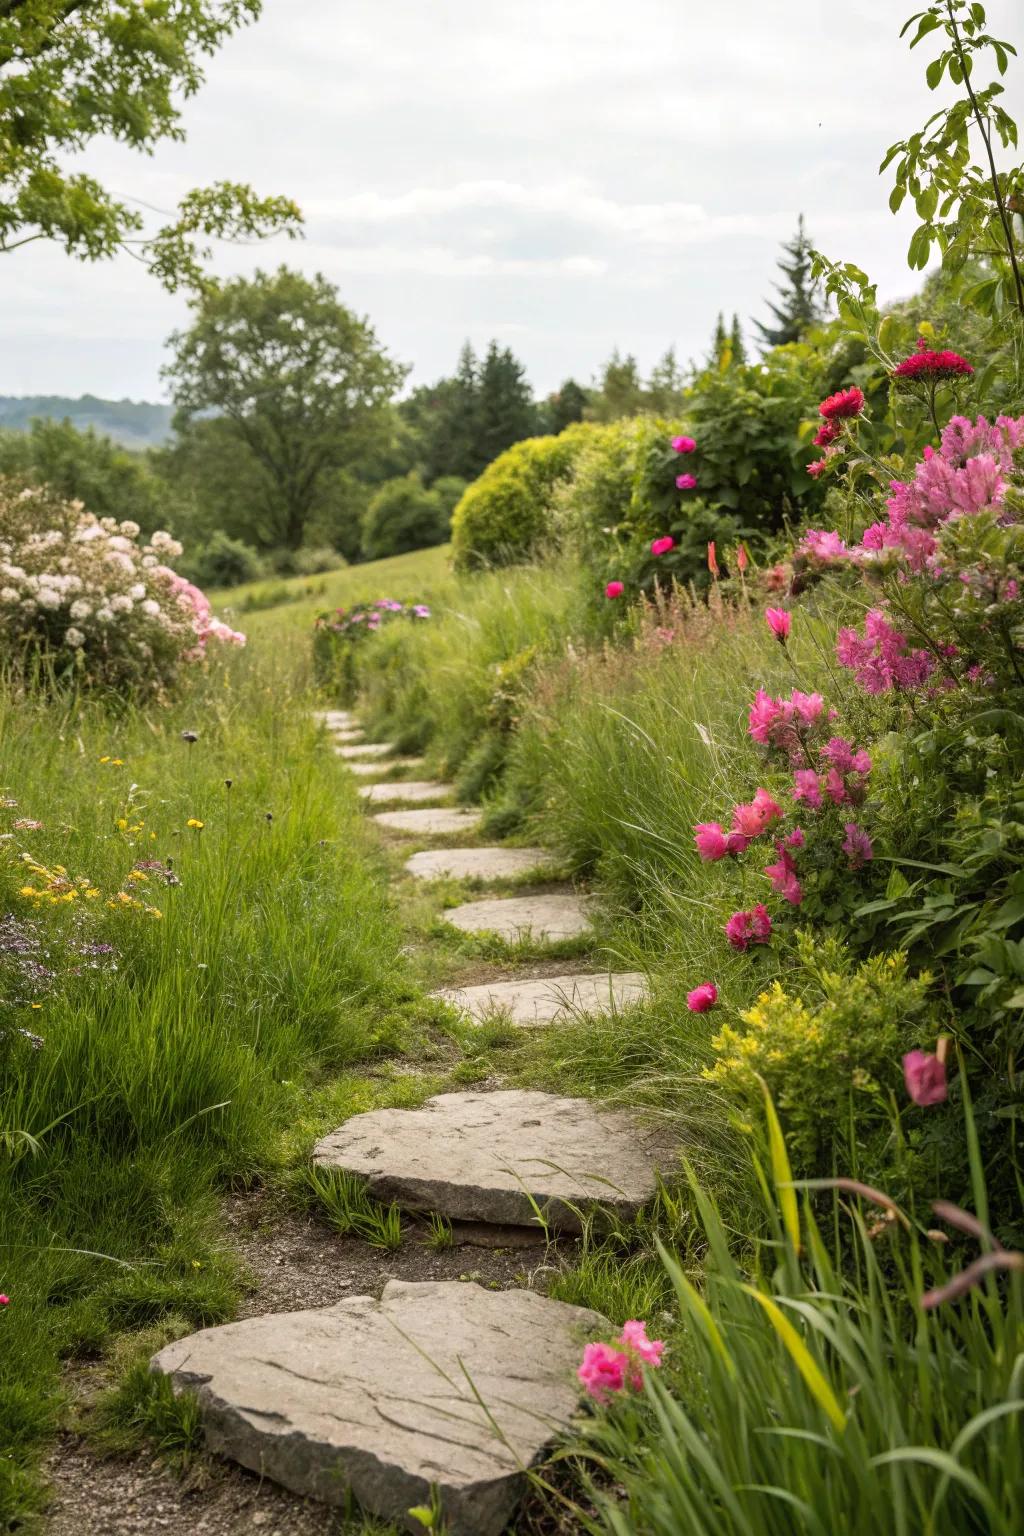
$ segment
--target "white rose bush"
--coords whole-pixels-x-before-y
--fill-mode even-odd
[[[66,501],[45,488],[28,490],[0,479],[0,652],[5,666],[23,679],[49,679],[132,692],[154,692],[171,686],[183,668],[202,662],[210,645],[245,645],[245,636],[214,617],[209,601],[197,587],[176,573],[170,563],[182,555],[182,546],[166,532],[155,532],[145,541],[136,522],[94,517],[80,502]]]

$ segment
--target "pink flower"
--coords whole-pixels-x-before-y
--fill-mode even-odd
[[[812,769],[799,769],[794,772],[795,786],[793,790],[793,799],[798,802],[802,802],[812,809],[820,809],[823,803],[818,775]]]
[[[680,454],[684,454],[694,452],[697,446],[696,442],[692,437],[684,436],[677,436],[671,440],[671,445],[675,452]]]
[[[695,489],[697,486],[697,480],[695,476],[690,473],[683,473],[676,477],[676,485],[679,490],[686,491]]]
[[[766,790],[760,788],[756,791],[753,801],[748,804],[740,804],[734,808],[732,819],[732,831],[738,834],[748,841],[759,836],[783,815],[782,809]]]
[[[807,473],[814,478],[818,478],[828,466],[829,461],[826,457],[807,465]]]
[[[728,852],[728,838],[719,822],[696,824],[694,828],[695,845],[702,861],[716,861],[724,857]]]
[[[819,414],[828,421],[859,416],[864,409],[865,401],[864,393],[858,388],[853,386],[835,393],[822,402],[819,407]]]
[[[930,1106],[943,1102],[947,1097],[947,1089],[945,1065],[937,1056],[918,1050],[913,1050],[903,1055],[903,1065],[905,1084],[910,1097],[918,1106]]]
[[[845,823],[846,836],[842,844],[842,850],[847,854],[852,868],[857,869],[873,858],[873,847],[870,837],[855,823]]]
[[[815,447],[829,447],[842,433],[842,428],[837,422],[825,420],[812,440]]]
[[[718,1000],[718,990],[715,984],[709,982],[700,985],[687,994],[687,1006],[690,1011],[701,1013],[708,1011]]]
[[[608,582],[605,589],[606,598],[611,599],[615,599],[623,595],[625,588],[623,582],[619,580],[613,580]]]
[[[795,867],[782,842],[777,845],[780,855],[779,860],[765,868],[764,873],[771,881],[775,892],[792,905],[799,905],[803,898],[802,888],[798,880]]]
[[[627,1367],[630,1363],[628,1354],[605,1343],[593,1342],[586,1345],[581,1363],[576,1374],[588,1394],[598,1402],[606,1401],[608,1394],[621,1391],[625,1384]]]
[[[618,1342],[646,1364],[655,1368],[659,1367],[665,1346],[664,1341],[658,1340],[653,1341],[648,1338],[644,1322],[633,1319],[625,1322]]]
[[[659,556],[668,552],[673,548],[675,542],[673,536],[662,536],[652,541],[650,548],[651,554],[655,556]]]
[[[763,904],[758,903],[750,911],[737,911],[730,918],[725,926],[725,934],[730,945],[739,950],[746,950],[751,943],[763,944],[768,942],[772,931],[772,920]]]
[[[744,543],[740,540],[737,550],[737,567],[741,574],[745,572],[748,566],[749,560],[747,552]]]
[[[791,631],[791,615],[787,610],[769,607],[765,611],[765,618],[768,625],[781,643],[785,644]]]
[[[10,1302],[10,1298],[5,1294],[0,1293],[0,1307],[4,1307],[8,1306]]]
[[[915,381],[922,379],[928,382],[973,374],[975,370],[961,355],[949,350],[935,351],[929,349],[926,338],[920,337],[917,344],[917,351],[899,364],[892,372],[895,379]]]

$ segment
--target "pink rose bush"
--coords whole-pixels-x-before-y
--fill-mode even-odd
[[[47,490],[24,490],[0,483],[0,637],[5,653],[32,668],[42,658],[57,676],[73,676],[81,684],[144,691],[158,690],[172,684],[182,666],[201,661],[210,645],[244,646],[246,637],[215,617],[203,592],[175,572],[169,563],[181,555],[183,547],[166,532],[155,532],[146,542],[137,523],[93,516],[78,502],[62,500]]]

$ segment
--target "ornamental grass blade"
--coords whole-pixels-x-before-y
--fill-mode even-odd
[[[783,1221],[787,1234],[795,1252],[801,1254],[801,1241],[798,1199],[793,1184],[793,1176],[780,1123],[767,1086],[762,1082],[766,1112],[772,1173]]]
[[[816,1402],[840,1434],[846,1429],[846,1419],[842,1407],[820,1368],[796,1330],[775,1302],[752,1286],[745,1283],[740,1288],[762,1307]]]

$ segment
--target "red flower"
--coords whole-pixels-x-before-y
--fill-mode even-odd
[[[895,367],[893,377],[901,380],[935,382],[943,379],[972,375],[975,370],[962,356],[950,350],[935,351],[928,348],[927,340],[922,336],[918,341],[916,352]]]
[[[716,556],[716,552],[715,541],[709,541],[707,547],[707,562],[709,571],[713,578],[717,579],[720,574]]]
[[[738,545],[736,562],[738,570],[742,573],[746,571],[749,562],[748,555],[742,540]]]
[[[819,414],[828,421],[859,416],[864,409],[865,399],[863,392],[855,385],[835,393],[822,402],[819,407]]]
[[[606,585],[605,592],[606,597],[610,599],[614,599],[623,595],[625,589],[623,582],[616,580],[612,580]]]
[[[842,427],[835,421],[827,419],[822,425],[813,439],[814,446],[827,447],[841,435]]]
[[[714,983],[703,983],[687,994],[687,1006],[690,1011],[701,1013],[709,1010],[717,1002],[718,990]]]
[[[816,479],[828,466],[828,458],[824,458],[807,465],[807,473]]]

